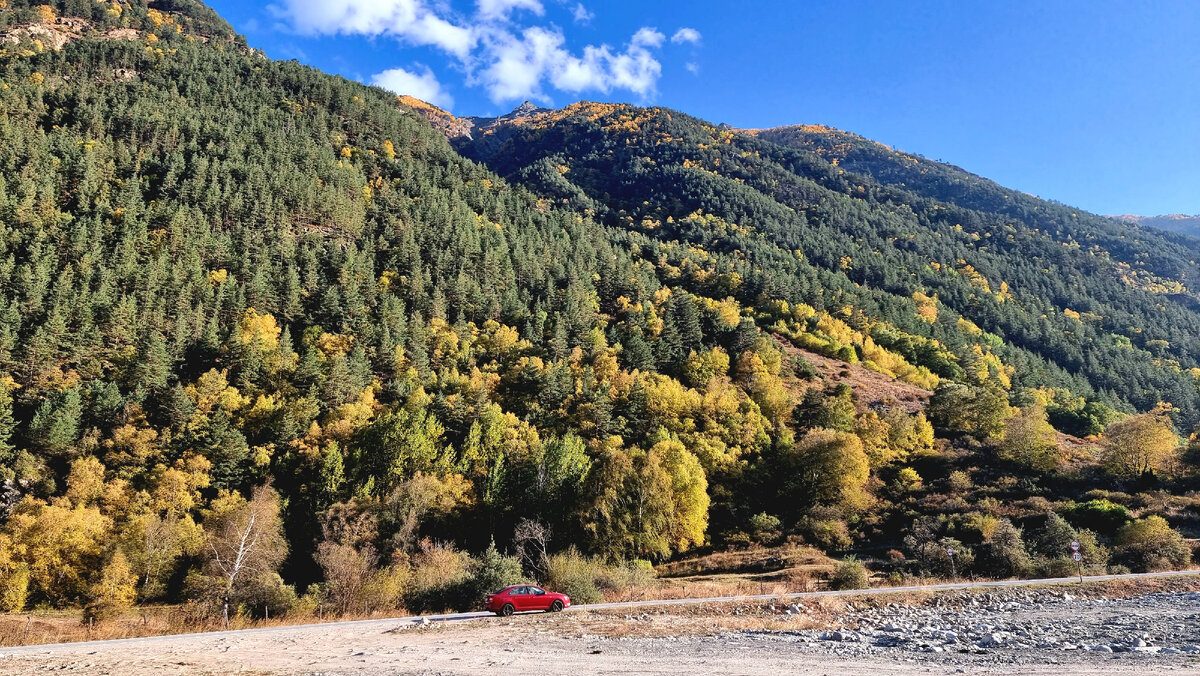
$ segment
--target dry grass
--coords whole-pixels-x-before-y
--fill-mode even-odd
[[[352,614],[337,616],[320,616],[305,614],[295,614],[267,620],[233,617],[226,628],[219,618],[197,621],[185,613],[183,606],[149,606],[132,609],[120,616],[103,622],[88,623],[82,620],[82,610],[43,610],[14,614],[0,614],[0,647],[131,638],[214,631],[287,626],[316,623],[406,616],[406,612],[402,610],[369,614]]]
[[[756,547],[748,549],[714,552],[663,564],[656,567],[656,573],[661,578],[683,577],[724,573],[759,573],[776,572],[793,569],[804,571],[814,574],[832,571],[837,562],[813,547],[788,544],[777,547]]]

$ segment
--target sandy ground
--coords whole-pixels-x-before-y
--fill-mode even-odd
[[[653,631],[624,629],[631,625],[645,626],[647,620],[614,614],[579,612],[552,616],[538,615],[483,619],[440,626],[416,627],[409,622],[292,627],[214,635],[197,635],[5,649],[0,662],[0,674],[82,673],[140,676],[182,674],[302,674],[345,675],[490,673],[495,674],[769,674],[800,673],[844,676],[850,674],[1141,674],[1161,672],[1200,674],[1200,660],[1184,656],[1056,654],[1043,662],[1013,662],[1003,653],[978,655],[835,657],[781,636],[732,632],[734,618],[661,614],[650,619]]]

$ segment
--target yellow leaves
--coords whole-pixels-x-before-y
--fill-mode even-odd
[[[965,334],[975,337],[983,336],[983,331],[975,324],[966,318],[960,317],[956,322],[956,327]]]
[[[158,466],[151,493],[150,507],[154,512],[183,514],[191,510],[199,503],[201,490],[210,486],[210,477],[211,463],[201,455],[189,452],[177,461],[169,468]]]
[[[95,456],[85,456],[72,461],[67,480],[67,488],[66,497],[75,506],[87,506],[98,500],[103,493],[104,487],[104,466]]]
[[[46,78],[39,72],[35,72],[30,75],[28,79],[30,84],[37,85],[43,84]]]
[[[713,312],[724,326],[731,329],[736,327],[740,324],[741,318],[741,307],[733,297],[727,297],[723,300],[717,301],[707,298],[701,299],[704,304],[706,309]]]
[[[105,464],[127,476],[151,465],[150,461],[158,454],[157,440],[159,434],[147,424],[145,417],[139,407],[134,407],[128,423],[113,430],[112,437],[103,442]]]
[[[1082,323],[1082,321],[1080,313],[1076,311],[1069,308],[1064,308],[1063,315],[1078,322]]]
[[[214,368],[203,374],[196,383],[185,388],[185,392],[196,406],[198,413],[207,414],[218,408],[230,413],[236,412],[249,403],[247,399],[241,395],[237,389],[228,385],[227,376],[227,370],[218,371]]]
[[[340,151],[340,156],[343,158],[351,158],[353,155],[353,150],[348,146],[343,146]]]
[[[960,264],[956,270],[965,277],[971,285],[987,293],[991,293],[991,289],[990,284],[987,279],[977,272],[973,266],[960,260]]]
[[[208,283],[213,286],[218,286],[225,283],[228,278],[228,271],[223,268],[221,269],[211,270],[208,274]]]
[[[394,160],[396,156],[396,153],[394,145],[391,140],[384,140],[382,147],[382,151],[385,157],[389,160]]]
[[[368,202],[372,201],[373,197],[373,191],[371,185],[367,185],[362,187],[362,193],[364,200]]]
[[[45,24],[54,24],[56,21],[56,13],[53,7],[44,4],[38,6],[36,9],[38,15],[41,22]]]
[[[238,337],[240,342],[245,345],[256,346],[258,350],[266,351],[276,349],[279,344],[279,338],[281,331],[274,317],[268,313],[259,313],[253,308],[248,308],[245,313],[239,325]]]
[[[847,256],[842,256],[839,260],[839,264],[842,270],[849,270],[853,268],[853,261],[851,257]]]
[[[914,292],[912,298],[917,306],[917,314],[919,318],[931,324],[936,321],[938,314],[937,299],[920,292]]]
[[[333,334],[326,332],[320,335],[316,341],[315,344],[325,358],[329,358],[348,353],[352,348],[354,341],[354,336],[347,334]]]
[[[479,346],[490,355],[497,357],[502,356],[517,346],[520,339],[519,334],[515,328],[504,325],[494,320],[489,319],[484,324],[483,329],[479,337]]]
[[[381,274],[377,284],[380,292],[385,293],[389,292],[397,282],[399,279],[399,275],[396,271],[388,270],[384,270]]]
[[[374,415],[378,406],[375,395],[375,386],[371,385],[364,389],[357,400],[340,405],[331,412],[324,428],[324,436],[328,439],[343,441],[348,440],[354,432],[366,426]]]
[[[151,33],[147,33],[146,36],[147,42],[151,44],[158,42],[159,38],[155,34]]]
[[[15,509],[4,529],[11,538],[14,557],[27,565],[30,572],[30,580],[36,594],[55,604],[70,602],[86,592],[86,577],[100,568],[104,551],[103,544],[113,523],[95,507],[73,507],[65,498],[48,504],[27,497]]]
[[[104,566],[98,580],[91,585],[88,590],[89,603],[86,611],[92,617],[106,619],[119,612],[132,606],[137,596],[137,577],[131,570],[124,554],[118,549]]]

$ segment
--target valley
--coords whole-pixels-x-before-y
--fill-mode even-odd
[[[0,610],[8,627],[35,612],[55,617],[63,634],[118,630],[128,618],[157,609],[170,631],[472,610],[481,596],[512,583],[538,583],[586,604],[634,598],[760,593],[920,586],[932,579],[1011,580],[1188,570],[1195,562],[1200,528],[1200,243],[1184,235],[1138,226],[1014,190],[964,169],[821,124],[744,130],[667,107],[583,100],[559,107],[527,102],[498,117],[460,116],[415,98],[266,55],[199,0],[0,0]],[[310,629],[294,629],[279,663],[253,653],[264,671],[326,668]],[[730,645],[752,638],[696,628],[681,665],[732,664]],[[758,670],[774,669],[799,642],[804,661],[828,657],[817,634],[772,634]],[[486,624],[481,634],[528,651],[541,624]],[[566,633],[542,657],[592,668],[586,638]],[[1186,621],[1194,596],[1151,597],[1171,616],[1154,627]],[[230,669],[249,644],[191,637],[178,644],[228,653]],[[88,669],[164,669],[163,655],[148,653],[127,664],[94,661]],[[610,664],[619,671],[662,647],[646,641]],[[838,656],[874,659],[864,633]],[[1033,633],[1029,626],[988,616],[997,634]],[[393,668],[402,656],[364,656],[371,668]],[[839,630],[833,614],[795,630]],[[1190,665],[1183,655],[1146,657],[1169,667]],[[346,632],[317,645],[350,652]],[[495,657],[443,650],[476,666]],[[1103,625],[1109,606],[1078,606]],[[1069,650],[1081,670],[1101,657]],[[1172,650],[1193,644],[1187,632],[1172,635]],[[369,651],[382,651],[391,635],[372,636]],[[1059,643],[1082,644],[1079,632],[1063,630]],[[1129,636],[1104,634],[1110,648]]]

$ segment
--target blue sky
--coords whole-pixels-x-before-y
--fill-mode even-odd
[[[525,99],[556,107],[581,99],[664,105],[713,121],[749,128],[815,122],[849,130],[902,149],[949,162],[1021,190],[1102,213],[1200,213],[1200,1],[1158,1],[792,0],[736,2],[709,0],[271,0],[210,0],[210,4],[271,58],[294,58],[320,69],[431,99],[461,116],[505,113]]]

